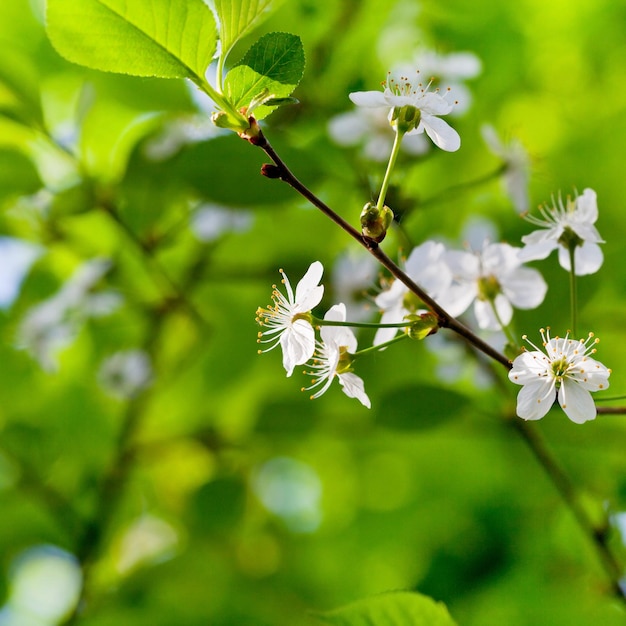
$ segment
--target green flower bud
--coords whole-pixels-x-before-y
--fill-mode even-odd
[[[439,323],[437,317],[432,313],[428,312],[419,315],[413,314],[406,316],[406,318],[410,323],[407,329],[408,336],[412,339],[421,340],[428,336],[436,333],[439,328]]]
[[[393,212],[385,205],[380,211],[373,202],[365,204],[360,215],[360,221],[363,235],[379,243],[385,238],[386,233],[392,222],[394,217]]]

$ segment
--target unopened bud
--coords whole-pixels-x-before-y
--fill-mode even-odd
[[[412,339],[421,340],[428,336],[436,333],[439,328],[439,323],[437,317],[432,313],[429,312],[421,314],[412,314],[405,317],[410,323],[407,329],[408,336]]]
[[[282,170],[277,165],[266,163],[261,166],[261,174],[266,177],[272,179],[276,179],[280,178],[282,174]]]
[[[369,202],[364,206],[360,216],[360,221],[363,235],[379,243],[385,238],[386,233],[392,222],[394,217],[393,212],[386,206],[379,210],[374,203]]]

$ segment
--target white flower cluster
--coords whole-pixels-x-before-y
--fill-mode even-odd
[[[286,296],[274,285],[272,295],[273,305],[257,310],[257,322],[268,329],[258,333],[258,341],[262,343],[273,343],[263,353],[280,345],[283,353],[283,363],[287,376],[291,376],[296,366],[304,364],[313,359],[311,375],[316,377],[309,389],[320,388],[310,397],[317,398],[327,390],[336,376],[347,396],[356,398],[369,409],[371,404],[365,391],[362,379],[352,372],[352,356],[357,348],[357,339],[350,328],[343,326],[322,326],[321,339],[317,341],[312,323],[311,309],[319,304],[325,288],[319,284],[323,273],[322,263],[315,261],[298,284],[294,293],[287,275],[281,270]],[[341,303],[329,309],[324,319],[328,321],[346,322],[346,306]]]
[[[527,216],[528,221],[542,228],[521,238],[526,247],[520,248],[504,243],[492,243],[486,238],[480,250],[449,250],[440,242],[426,241],[412,250],[404,264],[404,272],[451,316],[458,317],[472,307],[476,325],[484,331],[507,331],[515,309],[533,309],[543,303],[548,287],[539,271],[523,265],[526,260],[543,258],[556,248],[560,250],[560,263],[569,270],[571,257],[575,259],[575,273],[586,274],[598,270],[602,262],[602,254],[598,245],[602,241],[594,225],[598,215],[595,191],[586,188],[582,195],[550,208],[541,208],[542,219]],[[312,311],[322,300],[324,288],[320,283],[323,272],[322,263],[315,261],[294,289],[281,269],[286,295],[274,286],[272,296],[273,304],[257,310],[257,321],[265,330],[258,333],[258,342],[271,344],[264,352],[281,345],[286,376],[291,376],[296,366],[311,362],[309,374],[315,377],[308,390],[315,391],[310,398],[319,398],[337,377],[346,396],[356,398],[369,409],[370,404],[362,379],[353,372],[353,365],[357,354],[357,340],[347,320],[347,307],[343,302],[332,306],[321,321],[313,317]],[[597,413],[589,392],[607,389],[610,370],[589,355],[595,352],[593,334],[586,340],[552,338],[541,330],[546,355],[532,343],[534,351],[521,353],[513,362],[509,377],[511,381],[523,387],[518,396],[517,414],[524,419],[539,419],[547,413],[556,398],[571,421],[581,423],[593,419]],[[428,312],[423,302],[398,279],[387,282],[374,301],[381,315],[373,345],[382,349],[401,332],[421,339],[436,330],[436,322],[421,335],[410,333],[417,319]]]
[[[496,331],[509,324],[513,315],[513,308],[532,309],[540,305],[546,295],[547,285],[538,270],[523,267],[519,256],[521,249],[502,243],[485,242],[481,251],[475,252],[447,250],[442,243],[428,241],[413,249],[405,264],[405,271],[410,278],[419,285],[453,317],[463,314],[472,304],[479,329]],[[376,297],[376,303],[382,312],[381,324],[401,322],[406,316],[419,310],[421,303],[410,297],[408,289],[404,284],[396,280]],[[397,332],[394,328],[382,328],[377,332],[374,342],[377,346],[391,339]]]

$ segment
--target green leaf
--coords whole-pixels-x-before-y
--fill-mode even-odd
[[[342,608],[316,615],[323,621],[334,626],[456,626],[456,622],[451,617],[445,605],[421,594],[408,592],[393,592],[357,601]]]
[[[213,13],[202,0],[67,0],[48,0],[47,13],[47,28],[50,39],[59,53],[70,61],[98,70],[142,76],[155,76],[167,78],[187,78],[203,81],[205,72],[216,51],[217,29]]]
[[[33,123],[38,124],[42,123],[42,116],[39,97],[39,77],[32,61],[19,50],[7,46],[3,48],[2,58],[0,62],[0,114],[5,115],[11,119],[28,124]]]
[[[0,202],[15,196],[32,194],[39,190],[43,184],[31,160],[26,156],[22,152],[8,148],[0,148]]]
[[[225,58],[237,41],[253,28],[262,18],[262,14],[268,10],[274,0],[214,0],[213,3],[219,17],[220,25],[220,39],[222,46],[222,55]]]
[[[241,61],[230,70],[225,79],[225,93],[236,109],[247,108],[256,101],[265,103],[271,98],[283,99],[289,96],[301,80],[305,64],[304,51],[300,37],[287,33],[268,33],[262,37],[250,48]],[[256,119],[262,119],[272,112],[276,106],[262,104],[253,109]]]

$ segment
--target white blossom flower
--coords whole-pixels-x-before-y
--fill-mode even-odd
[[[117,398],[126,399],[134,397],[152,382],[152,367],[148,354],[141,350],[124,350],[116,353],[106,359],[101,366],[98,374],[99,382],[106,391]]]
[[[283,277],[281,282],[285,285],[287,296],[281,293],[274,284],[272,295],[273,304],[256,310],[256,322],[268,329],[258,333],[258,343],[273,342],[270,347],[258,352],[266,352],[280,345],[283,353],[283,364],[288,376],[291,376],[295,367],[305,363],[312,357],[315,349],[315,335],[311,320],[310,310],[318,305],[322,298],[324,287],[319,284],[323,271],[323,265],[317,260],[309,268],[297,285],[294,293],[289,280],[284,271],[279,270]]]
[[[350,355],[355,353],[357,349],[357,340],[351,328],[340,326],[322,326],[320,333],[322,341],[317,343],[317,353],[311,366],[312,370],[309,374],[316,377],[311,386],[305,390],[311,390],[317,387],[321,387],[311,398],[317,398],[327,391],[335,377],[337,377],[345,394],[349,397],[358,399],[366,408],[371,408],[370,400],[365,392],[363,380],[351,371],[352,359]],[[331,307],[324,317],[324,320],[346,322],[346,306],[341,303]]]
[[[588,355],[596,353],[594,346],[599,340],[594,338],[593,333],[589,333],[588,338],[577,340],[569,339],[569,333],[563,338],[550,338],[549,330],[540,329],[545,353],[523,335],[523,337],[535,350],[521,353],[514,361],[508,377],[514,383],[522,386],[517,398],[517,416],[527,420],[536,420],[545,416],[552,406],[556,398],[569,419],[576,423],[583,423],[596,417],[596,409],[590,393],[609,388],[608,380],[611,370]]]
[[[441,242],[427,241],[414,248],[405,263],[404,269],[406,274],[438,302],[447,291],[452,281],[452,274],[444,260],[445,248]],[[401,281],[396,279],[391,284],[389,288],[383,291],[376,297],[375,302],[382,313],[380,324],[393,324],[402,322],[406,315],[417,312],[421,304],[418,300]],[[397,328],[379,328],[376,333],[373,344],[379,345],[393,339],[398,332]],[[449,313],[454,316],[463,310],[455,310]]]
[[[51,297],[30,309],[18,328],[18,345],[31,353],[45,370],[53,371],[57,368],[56,353],[71,342],[87,319],[107,315],[116,309],[122,302],[121,296],[113,291],[94,291],[95,286],[111,267],[111,262],[105,259],[91,259],[80,266],[60,290]]]
[[[529,207],[529,193],[528,189],[529,183],[530,159],[522,143],[514,137],[507,144],[500,140],[492,125],[484,125],[481,130],[484,141],[493,154],[502,159],[504,166],[502,178],[505,190],[518,213],[525,213]]]
[[[582,195],[573,198],[568,197],[564,205],[561,196],[551,207],[545,206],[540,208],[541,218],[529,215],[525,218],[531,223],[541,228],[521,238],[525,245],[520,254],[520,259],[526,261],[546,258],[551,251],[558,248],[560,265],[567,271],[571,270],[569,249],[574,246],[575,275],[585,275],[595,273],[602,266],[603,254],[598,244],[604,242],[594,225],[598,217],[597,198],[595,190],[586,187]]]
[[[539,272],[534,269],[522,267],[519,257],[519,249],[504,243],[490,243],[486,240],[480,252],[447,251],[445,259],[453,275],[453,283],[447,295],[456,305],[457,309],[464,311],[474,302],[474,311],[479,328],[490,330],[500,330],[502,325],[508,325],[512,318],[513,308],[530,309],[537,307],[544,299],[548,286]]]
[[[328,124],[328,131],[331,137],[338,145],[349,147],[362,145],[363,155],[370,160],[379,162],[387,160],[391,151],[394,139],[394,132],[389,123],[387,111],[382,108],[370,108],[358,107],[353,110],[341,113],[331,118]],[[418,156],[427,153],[430,145],[426,137],[422,134],[405,134],[400,147],[401,151],[413,156]]]
[[[389,121],[396,128],[399,119],[409,123],[410,128],[405,134],[419,134],[425,132],[438,147],[447,151],[457,151],[460,146],[460,138],[457,132],[438,116],[450,113],[454,105],[445,99],[438,90],[430,91],[431,82],[424,86],[420,81],[414,86],[407,77],[402,76],[397,80],[390,77],[384,84],[384,91],[372,91],[351,93],[349,97],[358,106],[389,109]]]

